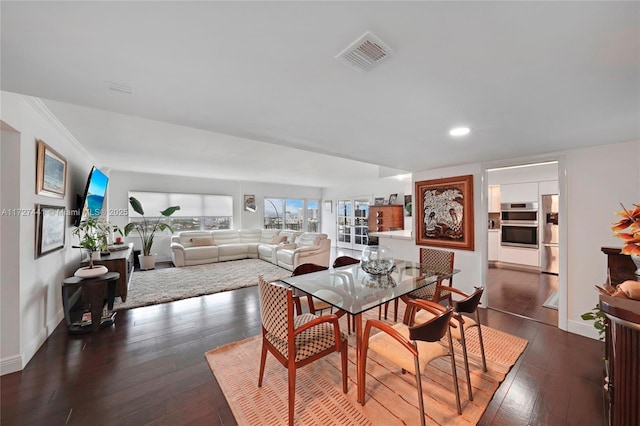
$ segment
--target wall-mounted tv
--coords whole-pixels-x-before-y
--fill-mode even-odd
[[[82,220],[88,217],[96,217],[100,216],[102,209],[105,195],[109,178],[107,176],[94,166],[88,176],[84,192],[79,204],[81,209],[80,214],[76,215],[74,225],[78,226]]]

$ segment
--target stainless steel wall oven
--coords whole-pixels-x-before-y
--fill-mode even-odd
[[[521,203],[501,203],[501,245],[506,246],[529,248],[538,248],[538,202],[523,202]]]

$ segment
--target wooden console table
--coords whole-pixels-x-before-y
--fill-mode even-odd
[[[110,272],[117,272],[121,275],[117,282],[116,289],[116,296],[120,296],[123,302],[126,302],[128,290],[134,267],[134,262],[133,243],[123,246],[127,248],[115,251],[111,251],[109,255],[102,255],[101,260],[95,260],[93,264],[100,265],[104,265]],[[83,266],[88,263],[89,262],[83,262]]]
[[[601,295],[600,300],[600,309],[606,314],[605,325],[605,353],[606,375],[609,381],[605,385],[605,425],[622,426],[640,425],[640,366],[640,301]],[[635,273],[636,268],[629,256],[620,254],[620,248],[603,247],[602,251],[608,256],[608,265],[613,287],[628,279],[637,280]]]
[[[65,279],[62,284],[62,298],[66,324],[70,333],[82,333],[90,331],[98,331],[101,327],[112,325],[116,313],[112,313],[108,318],[103,318],[102,313],[106,300],[109,310],[112,310],[116,290],[117,282],[120,277],[119,272],[107,272],[106,274],[93,278],[86,278],[70,277]],[[90,306],[91,318],[91,327],[87,324],[82,324],[81,320],[83,313],[87,310],[86,306]]]

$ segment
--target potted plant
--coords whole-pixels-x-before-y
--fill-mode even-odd
[[[74,229],[73,234],[79,238],[79,247],[87,251],[89,266],[78,269],[75,275],[85,277],[101,275],[107,272],[107,268],[101,265],[94,267],[94,260],[98,260],[100,252],[107,249],[107,237],[110,231],[111,227],[108,222],[100,221],[94,217],[89,217],[80,222],[79,226]]]
[[[134,229],[141,239],[142,249],[142,254],[139,258],[141,270],[155,269],[155,259],[156,255],[151,253],[154,238],[156,230],[163,231],[167,229],[173,232],[171,226],[165,223],[161,222],[162,217],[170,217],[176,211],[180,210],[180,206],[172,206],[160,212],[161,216],[154,221],[148,220],[144,215],[144,210],[140,202],[134,197],[130,197],[129,202],[132,209],[137,213],[142,216],[143,221],[131,222],[124,227],[124,235],[128,236]]]

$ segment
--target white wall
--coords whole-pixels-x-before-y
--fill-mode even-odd
[[[265,197],[270,197],[320,199],[323,191],[319,188],[289,185],[216,179],[212,179],[166,175],[138,173],[114,170],[108,172],[110,178],[108,186],[107,211],[113,213],[129,210],[128,191],[170,192],[223,195],[229,195],[234,198],[233,213],[233,225],[234,229],[263,228],[263,201]],[[154,238],[153,250],[157,255],[157,261],[171,261],[170,242],[170,236],[159,235]],[[250,212],[244,211],[244,194],[256,195],[257,212]],[[108,218],[112,224],[124,227],[128,220],[127,216],[116,216],[112,214]],[[140,240],[134,234],[130,234],[126,241],[134,242],[136,249],[140,249]]]
[[[75,208],[75,192],[82,192],[86,178],[94,161],[84,148],[63,128],[38,99],[7,92],[1,92],[1,103],[2,121],[17,131],[19,138],[19,151],[11,153],[9,158],[4,158],[5,152],[3,148],[3,164],[13,164],[6,174],[19,188],[19,204],[6,208],[33,209],[36,204],[64,206],[69,210]],[[5,318],[4,305],[2,316],[2,358],[0,362],[0,373],[5,374],[23,368],[63,318],[61,298],[61,281],[72,274],[80,265],[80,251],[71,247],[73,243],[71,219],[67,223],[64,248],[35,259],[35,246],[36,217],[29,213],[18,219],[20,244],[13,247],[15,260],[19,263],[19,276],[16,281],[14,271],[10,280],[2,279],[2,295],[11,294],[10,301],[19,307],[19,317]],[[62,199],[35,195],[36,163],[36,139],[41,139],[67,159],[67,178],[66,197]],[[3,249],[3,264],[9,259]],[[19,342],[19,348],[14,347],[17,338]],[[8,349],[4,347],[5,340],[9,342]],[[14,309],[9,309],[12,315],[16,314]],[[3,167],[3,183],[6,175]]]
[[[598,298],[594,285],[601,285],[606,281],[607,258],[600,250],[602,246],[622,247],[622,240],[614,238],[610,225],[618,219],[614,212],[621,210],[620,203],[628,207],[640,201],[640,141],[633,141],[570,151],[566,153],[566,198],[568,214],[566,220],[568,236],[567,264],[568,330],[575,333],[597,337],[592,325],[581,320],[579,316],[596,305]]]
[[[462,166],[419,172],[414,173],[413,177],[415,182],[426,180],[473,174],[474,210],[474,251],[464,250],[451,250],[455,252],[455,268],[460,270],[461,272],[455,276],[454,281],[455,286],[466,292],[473,292],[473,287],[485,283],[485,270],[483,264],[482,252],[486,253],[487,241],[486,225],[482,228],[481,224],[486,224],[486,213],[483,216],[482,199],[481,197],[483,185],[481,177],[481,168],[480,164],[471,164]],[[413,259],[419,259],[419,246],[415,246]]]
[[[20,288],[19,284],[20,272],[19,257],[20,233],[20,217],[6,212],[20,205],[20,182],[17,178],[20,174],[19,168],[20,150],[20,134],[10,130],[3,122],[0,149],[0,208],[2,212],[0,223],[0,284],[0,334],[2,341],[0,347],[0,357],[3,372],[15,371],[21,369],[22,361],[20,355],[20,306],[18,302],[20,298]]]

